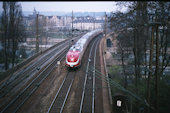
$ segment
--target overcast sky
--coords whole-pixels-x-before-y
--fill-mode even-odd
[[[25,11],[33,11],[34,7],[37,11],[56,11],[71,12],[72,10],[76,12],[109,12],[113,11],[113,13],[117,9],[115,4],[116,4],[115,2],[107,1],[106,2],[102,1],[101,2],[99,1],[87,2],[89,1],[84,2],[86,1],[80,2],[82,1],[76,2],[74,1],[70,2],[64,1],[66,2],[61,2],[57,1],[57,2],[52,1],[46,2],[48,1],[42,2],[37,2],[39,1],[34,2],[30,2],[26,1],[28,2],[20,2],[22,6],[22,10]],[[0,2],[0,8],[1,6],[0,10],[2,10],[2,2]]]

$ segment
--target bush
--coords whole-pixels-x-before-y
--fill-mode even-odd
[[[109,68],[109,73],[111,76],[109,77],[113,78],[113,76],[119,76],[121,74],[122,68],[121,66],[113,65],[113,66]]]

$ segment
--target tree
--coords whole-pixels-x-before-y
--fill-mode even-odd
[[[149,106],[148,108],[148,113],[153,112],[164,112],[163,109],[162,103],[168,103],[168,100],[163,100],[161,96],[168,97],[162,91],[160,87],[161,83],[163,83],[163,79],[168,78],[164,73],[165,68],[169,65],[170,60],[170,56],[168,50],[170,46],[169,41],[170,43],[170,31],[169,33],[170,23],[169,21],[170,17],[170,11],[169,13],[170,7],[169,8],[170,2],[161,2],[163,1],[156,2],[152,1],[148,2],[140,2],[136,1],[131,3],[127,6],[129,7],[128,11],[123,13],[121,12],[111,13],[111,16],[109,18],[110,28],[116,32],[122,35],[117,37],[119,41],[119,48],[122,52],[122,55],[126,55],[124,53],[127,47],[125,44],[130,42],[133,49],[133,53],[134,57],[133,62],[135,72],[135,76],[134,80],[136,95],[142,95],[147,98],[147,102]],[[135,102],[135,112],[139,112],[139,108],[141,104],[139,102]],[[126,34],[125,31],[130,28],[134,32],[132,36],[129,30]],[[145,77],[143,79],[142,70],[143,66],[145,70],[144,73]],[[127,37],[132,37],[132,40],[125,41]],[[122,56],[122,62],[127,61]],[[117,3],[121,6],[122,2]],[[147,56],[150,57],[147,61]],[[141,91],[140,87],[144,88]],[[127,64],[122,63],[123,66]],[[123,2],[123,5],[127,3]],[[168,84],[167,82],[163,85]],[[146,113],[147,109],[144,110]],[[123,37],[122,39],[119,37]],[[167,109],[169,108],[164,108]]]
[[[154,62],[155,66],[155,71],[153,74],[149,74],[148,80],[151,79],[150,76],[153,76],[154,80],[155,78],[154,87],[155,93],[154,98],[155,102],[153,104],[156,112],[158,113],[160,112],[159,108],[160,104],[160,77],[162,77],[164,69],[168,66],[170,58],[167,52],[167,49],[169,41],[167,37],[169,36],[168,28],[169,24],[168,19],[170,15],[169,11],[168,11],[170,8],[169,9],[170,2],[163,2],[159,1],[161,2],[149,2],[149,6],[148,8],[152,13],[152,17],[151,22],[153,23],[152,28],[152,29],[156,29],[154,31],[152,34],[153,38],[152,38],[155,43],[156,49],[155,47],[155,53],[156,53]],[[151,100],[149,96],[148,96],[149,103],[152,103],[150,102]],[[148,86],[151,86],[151,83],[148,82]],[[148,92],[151,92],[151,89],[148,89]],[[154,32],[156,33],[156,36],[154,36]],[[150,66],[150,72],[151,70],[152,66],[151,68]],[[154,50],[154,49],[152,50],[153,52]]]
[[[2,43],[4,48],[4,52],[5,64],[5,70],[9,69],[8,68],[8,49],[9,45],[8,47],[9,43],[8,44],[9,40],[8,33],[9,24],[9,20],[8,22],[9,18],[9,3],[7,2],[3,2],[3,10],[1,19],[2,21],[2,33],[3,31],[2,36],[3,40],[2,38]]]
[[[12,41],[12,66],[14,67],[16,56],[16,51],[18,48],[18,44],[21,40],[22,42],[23,34],[23,19],[22,12],[22,8],[20,4],[16,2],[10,2],[10,25],[9,23],[10,29],[9,27],[10,38]]]
[[[146,53],[147,49],[146,46],[148,41],[147,32],[147,26],[144,25],[147,24],[147,2],[132,2],[127,6],[129,6],[129,10],[125,13],[118,12],[111,15],[110,20],[110,27],[113,28],[118,31],[118,29],[120,33],[123,34],[123,32],[127,30],[130,33],[126,33],[125,37],[122,39],[127,41],[124,42],[125,44],[130,43],[129,48],[130,46],[133,53],[134,57],[134,66],[135,74],[134,72],[135,78],[134,80],[136,95],[139,95],[139,84],[141,77],[141,67],[143,64],[144,58],[145,60],[145,66],[147,66],[146,59]],[[136,108],[135,112],[139,110],[139,103],[136,99],[136,103],[134,108]],[[128,48],[128,46],[126,46],[124,44],[124,50]],[[127,39],[125,38],[127,37],[128,37]],[[126,40],[128,39],[130,40]],[[121,48],[123,48],[122,46]],[[126,75],[125,76],[126,78]]]
[[[8,68],[8,57],[10,57],[12,60],[12,66],[14,67],[16,56],[16,51],[18,48],[18,44],[21,40],[22,41],[24,35],[24,29],[22,13],[22,9],[21,5],[17,2],[3,2],[3,9],[2,20],[2,24],[3,28],[2,28],[4,32],[3,37],[4,50],[5,56],[5,67],[6,71]],[[10,54],[12,56],[9,56]]]
[[[119,46],[118,50],[120,51],[121,55],[121,59],[123,70],[123,75],[125,79],[124,82],[124,86],[126,89],[128,85],[127,82],[127,74],[126,73],[125,62],[127,62],[126,64],[127,66],[128,64],[127,65],[128,62],[128,61],[129,60],[125,60],[125,57],[128,59],[129,53],[130,55],[129,51],[131,51],[132,44],[131,41],[128,40],[132,40],[133,35],[132,37],[131,32],[132,31],[127,30],[123,30],[125,31],[121,32],[121,34],[119,34],[117,38],[118,42],[118,48]]]

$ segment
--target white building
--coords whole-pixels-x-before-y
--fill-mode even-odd
[[[87,16],[89,17],[85,17],[77,18],[77,19],[73,21],[73,28],[75,29],[84,30],[88,30],[99,29],[103,28],[104,24],[104,20],[100,19],[95,19],[92,17]]]

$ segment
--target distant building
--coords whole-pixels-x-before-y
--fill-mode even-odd
[[[23,17],[24,25],[28,27],[30,27],[35,21],[37,13],[38,14],[35,8],[34,7],[33,14],[28,16],[29,17],[25,16]]]
[[[63,25],[67,28],[71,28],[72,18],[71,16],[63,16]]]
[[[91,30],[96,29],[103,28],[104,22],[104,20],[102,18],[98,19],[88,16],[84,17],[77,17],[76,20],[73,21],[73,27],[74,29],[85,30]]]
[[[54,26],[58,28],[64,28],[62,27],[70,28],[71,26],[72,18],[68,16],[48,16],[46,17],[47,25],[48,26]]]
[[[66,29],[72,29],[72,16],[46,16],[39,14],[38,19],[39,17],[39,22],[44,24],[43,27],[45,27],[45,28],[47,32],[49,28]],[[73,20],[73,25],[74,29],[85,30],[91,30],[101,28],[103,28],[104,24],[104,17],[97,17],[95,18],[91,16],[88,16],[84,17],[74,17]],[[35,25],[36,19],[36,17],[38,13],[35,9],[34,7],[33,14],[23,18],[24,20],[24,24],[29,30],[33,28],[36,24]],[[40,27],[42,26],[40,25],[39,25]]]

